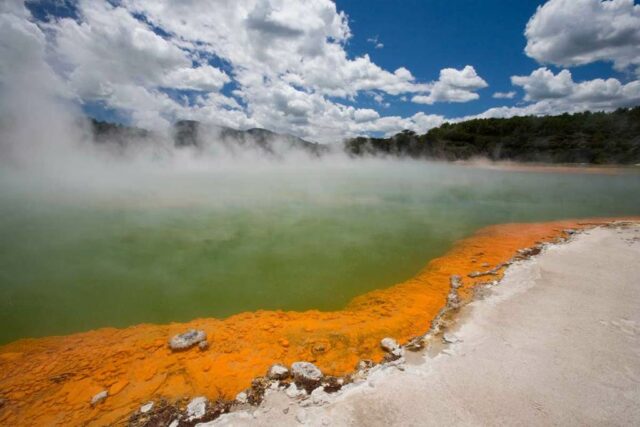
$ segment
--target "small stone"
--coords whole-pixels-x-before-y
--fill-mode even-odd
[[[574,229],[565,229],[564,232],[569,235],[572,235],[576,233],[576,230]]]
[[[461,281],[461,277],[458,275],[452,275],[450,278],[450,284],[451,288],[456,289],[457,289],[462,285]]]
[[[146,403],[146,404],[141,406],[139,412],[145,414],[143,413],[147,413],[153,409],[154,403],[153,401]]]
[[[473,278],[490,275],[497,275],[495,274],[497,273],[492,270],[483,272],[477,271],[475,271],[471,273],[468,274],[468,277]]]
[[[248,402],[248,396],[246,392],[241,392],[237,394],[235,398],[236,402],[241,403],[239,404],[244,404]]]
[[[287,407],[282,410],[283,414],[286,414],[284,415],[288,414],[290,408],[288,407]]]
[[[322,382],[322,390],[328,393],[332,393],[336,392],[340,390],[344,384],[344,380],[341,378],[326,376]]]
[[[271,384],[269,380],[265,377],[257,377],[252,380],[250,388],[246,390],[248,398],[248,403],[255,405],[259,405],[262,401],[267,390]]]
[[[209,345],[208,341],[204,340],[206,341],[202,341],[198,344],[198,348],[202,351],[204,351],[208,350],[209,346]]]
[[[176,351],[185,350],[192,347],[197,344],[207,339],[205,332],[201,330],[190,329],[189,331],[174,336],[170,339],[169,344],[171,350]]]
[[[413,339],[405,345],[405,348],[410,351],[416,352],[422,350],[425,346],[425,342],[423,338],[422,337],[418,337]]]
[[[374,362],[370,360],[366,359],[364,360],[360,360],[356,365],[356,370],[359,371],[364,371],[369,369],[373,367],[374,366]]]
[[[450,344],[454,344],[460,342],[461,342],[460,338],[455,335],[456,334],[450,333],[445,333],[443,336],[443,341],[446,343]]]
[[[187,406],[186,410],[188,419],[190,421],[196,420],[201,418],[205,415],[208,402],[207,398],[203,396],[199,396],[191,400]]]
[[[307,394],[306,393],[303,389],[298,389],[298,388],[295,383],[291,383],[287,389],[285,390],[285,394],[289,397],[293,399],[294,398],[301,397]]]
[[[399,348],[399,346],[397,342],[392,338],[387,337],[383,339],[382,339],[380,344],[383,350],[387,352],[392,352],[397,349]]]
[[[396,357],[401,357],[403,352],[402,349],[396,341],[392,338],[387,337],[382,339],[380,343],[381,348],[385,351]]]
[[[91,400],[91,405],[93,406],[104,401],[108,396],[108,390],[104,390],[94,395]]]
[[[447,299],[447,307],[452,308],[458,308],[460,305],[460,299],[458,295],[455,291],[456,290],[453,290],[448,294]]]
[[[267,373],[267,377],[270,379],[275,380],[279,380],[287,378],[289,375],[289,369],[283,365],[279,364],[273,364],[269,369]]]
[[[322,379],[323,375],[319,368],[313,364],[309,362],[294,362],[291,367],[291,371],[295,379],[304,382],[318,382]]]
[[[178,427],[179,425],[179,420],[176,419],[172,421],[171,422],[168,426],[169,427]]]

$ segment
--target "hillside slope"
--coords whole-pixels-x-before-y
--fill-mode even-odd
[[[168,135],[176,148],[192,147],[201,148],[211,144],[223,144],[230,148],[242,148],[255,149],[270,154],[277,154],[290,149],[302,150],[316,155],[320,155],[329,149],[324,145],[312,142],[287,134],[279,134],[266,129],[255,128],[247,130],[239,130],[227,127],[211,125],[191,120],[182,120],[175,123]],[[100,144],[113,144],[122,148],[132,144],[153,144],[160,136],[144,129],[100,121],[91,118],[91,129],[94,141]]]

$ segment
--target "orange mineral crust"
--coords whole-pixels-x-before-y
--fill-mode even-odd
[[[144,403],[161,398],[172,400],[201,394],[212,400],[221,397],[230,399],[249,386],[254,377],[264,375],[269,366],[277,361],[288,365],[301,360],[314,362],[325,374],[342,375],[352,371],[360,359],[380,360],[383,355],[379,345],[381,339],[388,336],[404,342],[427,331],[433,318],[445,304],[451,274],[463,275],[463,295],[468,294],[474,283],[491,280],[483,277],[471,280],[466,274],[489,269],[511,258],[518,249],[556,238],[567,228],[581,228],[610,221],[601,219],[590,221],[562,221],[537,224],[511,224],[487,227],[459,243],[443,257],[433,260],[415,277],[403,283],[357,297],[341,311],[327,312],[314,311],[298,312],[264,311],[238,314],[223,320],[208,318],[181,324],[159,325],[144,324],[121,329],[106,328],[67,336],[20,340],[0,348],[0,425],[104,425],[123,421]],[[202,351],[196,347],[182,352],[171,352],[167,345],[169,337],[190,328],[203,329],[207,333],[210,349]],[[109,398],[92,408],[90,399],[101,390],[108,390]]]

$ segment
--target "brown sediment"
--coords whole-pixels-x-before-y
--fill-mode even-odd
[[[189,396],[204,395],[210,399],[231,398],[250,385],[252,379],[264,373],[273,362],[288,364],[301,360],[312,361],[326,374],[338,376],[351,372],[360,359],[382,360],[383,354],[379,346],[381,338],[391,336],[403,343],[428,331],[431,322],[446,303],[450,276],[457,274],[463,276],[462,296],[469,296],[475,284],[487,281],[487,276],[469,277],[472,272],[488,270],[512,258],[518,249],[554,240],[567,228],[578,229],[611,222],[612,219],[561,221],[533,224],[508,224],[484,228],[471,237],[463,240],[444,256],[433,260],[416,277],[387,289],[374,291],[356,298],[343,310],[331,312],[310,311],[302,312],[263,311],[239,314],[226,319],[199,319],[183,324],[157,325],[144,324],[121,329],[108,328],[61,337],[22,340],[0,347],[0,425],[103,425],[121,422],[145,402],[162,399],[173,401]],[[167,345],[168,338],[190,328],[204,329],[208,335],[209,349],[202,351],[196,347],[182,352],[171,352]],[[91,397],[103,390],[109,390],[109,397],[103,402],[91,407]],[[499,269],[491,279],[501,278],[503,270]]]

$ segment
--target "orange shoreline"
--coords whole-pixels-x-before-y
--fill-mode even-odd
[[[288,364],[301,360],[314,362],[325,374],[340,376],[351,372],[360,359],[382,360],[383,354],[378,344],[383,337],[390,336],[403,343],[427,331],[432,321],[446,302],[450,276],[456,274],[463,276],[462,296],[469,296],[475,284],[487,281],[486,277],[471,279],[466,275],[474,271],[484,271],[512,258],[518,249],[554,240],[568,228],[579,229],[622,219],[571,220],[529,224],[509,224],[486,227],[458,243],[445,255],[432,261],[414,278],[386,289],[373,291],[353,299],[343,310],[330,312],[310,311],[302,312],[262,311],[243,313],[222,320],[213,318],[197,319],[187,323],[163,325],[142,324],[122,329],[107,328],[65,336],[20,340],[0,347],[0,400],[0,425],[103,425],[126,421],[129,415],[146,402],[163,398],[172,400],[205,394],[209,399],[223,398],[230,399],[250,385],[253,378],[264,374],[270,365],[276,362]],[[206,352],[195,348],[174,354],[167,347],[168,338],[189,328],[204,329],[211,347]],[[92,407],[89,402],[92,396],[106,388],[110,395],[103,404]]]

